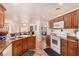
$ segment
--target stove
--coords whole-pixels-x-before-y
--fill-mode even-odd
[[[60,37],[51,35],[51,48],[59,54],[61,54],[60,51]]]

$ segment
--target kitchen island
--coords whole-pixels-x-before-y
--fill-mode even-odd
[[[24,52],[28,51],[29,49],[34,49],[36,47],[36,36],[24,36],[24,37],[17,37],[18,38],[10,39],[10,40],[6,40],[6,41],[0,42],[0,53],[1,55],[6,56],[6,55],[9,56],[10,55],[11,56],[12,55],[12,56],[19,56],[22,55]],[[6,50],[9,50],[9,51],[6,51]],[[9,46],[10,46],[10,47]],[[9,47],[9,48],[8,47]],[[7,49],[8,48],[8,49]],[[7,54],[8,53],[8,54]]]

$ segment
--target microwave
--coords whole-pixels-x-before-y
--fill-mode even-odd
[[[54,24],[54,28],[64,28],[64,21],[59,21],[61,22],[55,22]]]

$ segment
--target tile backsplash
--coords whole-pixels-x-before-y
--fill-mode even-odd
[[[79,29],[63,29],[64,33],[65,32],[70,36],[76,36],[76,33],[74,31]],[[60,33],[61,31],[61,29],[51,29],[51,33]]]

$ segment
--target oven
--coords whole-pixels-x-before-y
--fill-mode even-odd
[[[60,37],[56,36],[53,36],[52,34],[51,39],[51,48],[59,54],[60,54]]]

